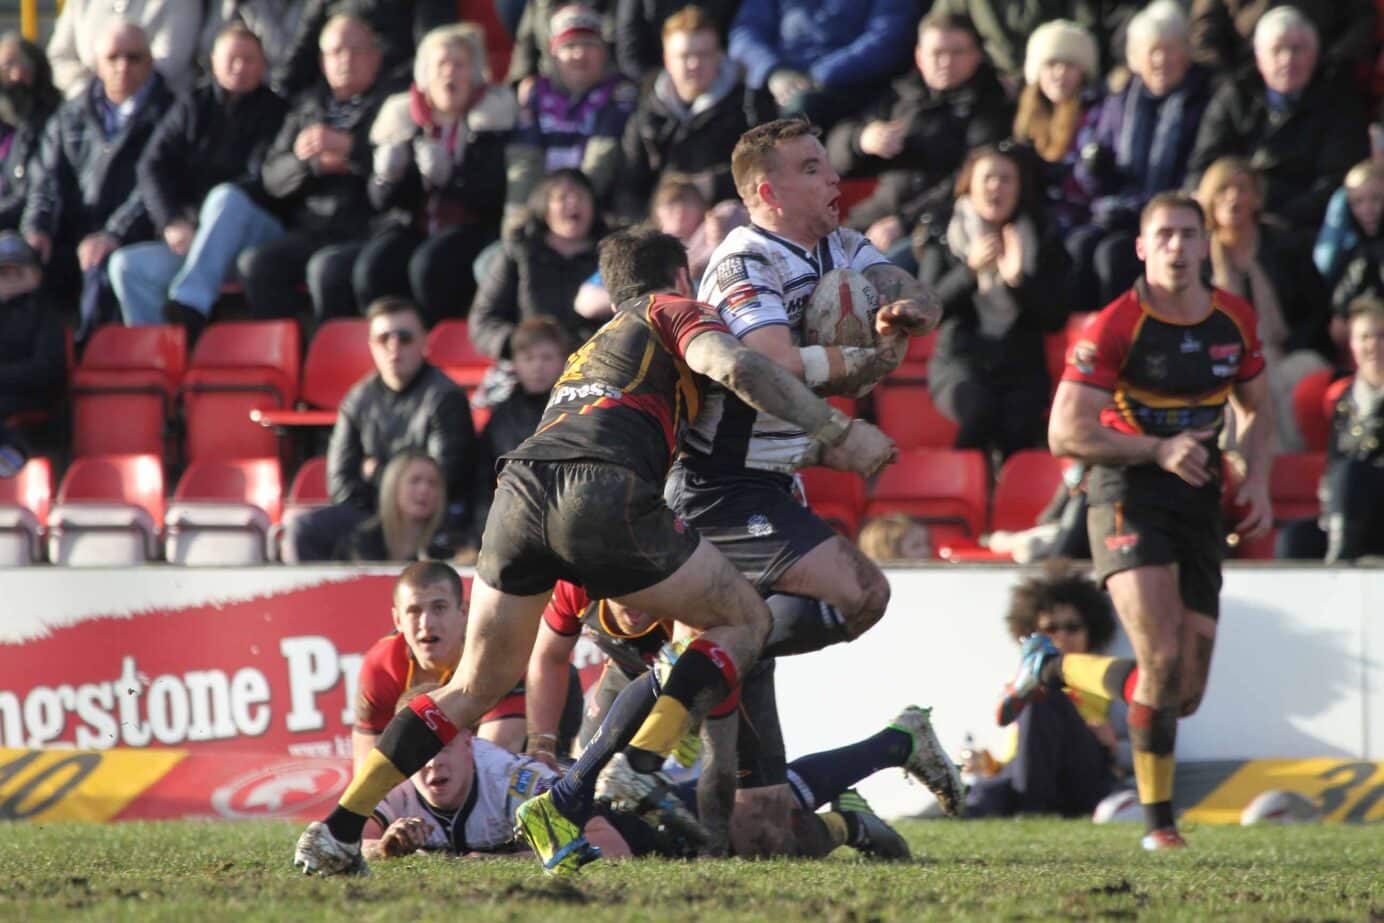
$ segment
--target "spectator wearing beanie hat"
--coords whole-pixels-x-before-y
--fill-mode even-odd
[[[1020,95],[1013,133],[1017,140],[1030,144],[1044,163],[1042,184],[1051,219],[1063,231],[1084,223],[1089,218],[1089,198],[1072,175],[1079,156],[1079,136],[1098,111],[1099,53],[1092,33],[1071,20],[1052,20],[1035,30],[1028,41],[1024,69],[1026,84]]]
[[[540,75],[552,75],[554,71],[553,47],[554,21],[555,15],[572,4],[574,0],[527,0],[516,33],[506,81],[514,86],[521,103],[525,101],[534,80]],[[606,19],[615,0],[585,0],[580,5],[598,18],[597,32],[604,38],[608,36]]]
[[[553,74],[537,76],[521,106],[515,136],[507,151],[507,225],[516,218],[541,177],[561,168],[580,169],[590,180],[600,204],[608,203],[620,163],[620,144],[624,128],[637,100],[637,87],[610,67],[610,53],[602,34],[602,19],[590,6],[573,3],[557,11],[550,22]]]

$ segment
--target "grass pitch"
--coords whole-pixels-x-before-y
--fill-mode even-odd
[[[1139,851],[1137,827],[1051,820],[903,822],[900,827],[920,856],[909,864],[860,862],[848,849],[825,861],[597,862],[571,884],[546,879],[532,859],[449,860],[428,856],[377,863],[369,880],[306,879],[289,867],[298,825],[282,823],[132,823],[112,825],[6,825],[0,844],[0,920],[218,920],[223,919],[397,921],[428,920],[656,921],[789,920],[848,921],[1114,919],[1160,920],[1351,920],[1384,923],[1384,829],[1380,825],[1273,828],[1186,827],[1191,850],[1147,856]]]

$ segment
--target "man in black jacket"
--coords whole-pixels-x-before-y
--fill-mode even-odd
[[[446,479],[448,510],[435,543],[454,548],[470,537],[473,514],[472,496],[477,443],[466,394],[444,374],[424,360],[424,327],[418,307],[405,299],[390,297],[375,301],[369,308],[369,346],[377,371],[358,382],[343,400],[329,443],[327,473],[333,504],[298,519],[289,526],[284,559],[302,561],[328,560],[340,537],[377,511],[379,479],[392,456],[408,448],[425,450],[440,466]]]
[[[194,335],[202,327],[240,250],[282,234],[278,222],[264,212],[253,216],[248,195],[258,189],[259,164],[284,119],[286,105],[262,82],[267,64],[259,39],[239,23],[226,27],[212,45],[212,78],[178,100],[161,122],[137,164],[138,188],[157,233],[163,238],[120,248],[111,258],[110,277],[126,324],[186,323]]]
[[[262,165],[261,180],[271,208],[289,229],[287,235],[245,251],[238,260],[250,312],[257,317],[295,317],[305,305],[299,287],[306,281],[315,314],[320,318],[356,313],[351,278],[352,265],[368,237],[375,214],[366,192],[372,157],[368,133],[388,92],[379,82],[381,52],[375,35],[364,19],[345,13],[333,15],[321,32],[321,61],[326,84],[301,96],[289,114]]]
[[[101,320],[104,310],[99,293],[104,289],[103,273],[106,259],[121,245],[149,238],[153,228],[136,183],[136,163],[156,126],[173,101],[171,94],[155,71],[145,32],[138,26],[124,21],[111,26],[97,44],[97,78],[78,96],[64,103],[46,126],[37,175],[33,182],[20,225],[24,236],[45,262],[45,288],[56,297],[70,299],[80,285],[83,290],[82,316],[85,330]]]
[[[648,214],[650,196],[663,173],[677,172],[694,182],[709,203],[737,198],[730,170],[730,154],[737,140],[750,127],[777,116],[777,107],[768,92],[747,89],[739,64],[725,57],[717,23],[698,7],[687,7],[669,18],[663,28],[663,66],[642,98],[625,127],[622,146],[624,166],[617,189],[617,209],[623,214],[638,221]]]
[[[882,99],[865,116],[841,122],[831,131],[827,145],[832,164],[844,176],[880,176],[875,193],[852,210],[847,224],[865,232],[878,249],[894,258],[891,248],[902,243],[923,215],[950,203],[957,170],[970,149],[1008,137],[1014,113],[995,71],[985,57],[974,25],[965,15],[933,13],[920,22],[915,53],[916,70],[896,79]]]
[[[1290,227],[1313,233],[1320,227],[1328,201],[1349,168],[1369,155],[1366,121],[1360,101],[1319,68],[1319,36],[1313,23],[1294,7],[1275,7],[1259,20],[1254,32],[1255,68],[1224,84],[1213,97],[1203,118],[1189,163],[1187,185],[1193,189],[1203,173],[1215,160],[1232,154],[1250,159],[1264,180],[1264,211]]]

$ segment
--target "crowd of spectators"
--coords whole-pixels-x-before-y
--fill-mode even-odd
[[[465,318],[476,349],[497,362],[475,401],[495,405],[497,438],[471,439],[463,471],[419,437],[390,436],[346,458],[333,436],[335,518],[303,556],[405,549],[472,538],[487,483],[481,454],[510,445],[536,417],[542,377],[610,315],[594,252],[606,229],[650,219],[689,244],[694,266],[743,216],[729,176],[730,149],[746,127],[782,115],[803,115],[820,126],[834,169],[866,193],[845,220],[941,294],[946,310],[927,377],[933,403],[959,427],[955,445],[1003,458],[1042,443],[1051,378],[1044,340],[1127,289],[1139,271],[1134,242],[1139,208],[1159,191],[1194,190],[1206,208],[1214,247],[1207,277],[1254,304],[1268,353],[1281,450],[1305,447],[1292,411],[1295,387],[1313,373],[1352,371],[1349,306],[1384,293],[1384,171],[1370,155],[1384,65],[1376,61],[1381,3],[1256,0],[1044,0],[1019,4],[985,0],[708,0],[692,6],[680,0],[215,0],[206,4],[135,0],[118,6],[71,0],[56,21],[46,51],[11,32],[0,37],[0,231],[17,232],[0,253],[0,378],[6,415],[43,403],[62,377],[52,318],[68,324],[80,344],[102,322],[183,324],[193,340],[214,317],[294,318],[306,328],[404,298],[417,325],[413,347],[438,320]],[[407,449],[426,450],[441,467],[436,506],[444,515],[422,543],[398,538],[400,516],[426,521],[399,473],[393,515],[373,505],[392,456]],[[377,375],[371,388],[403,393],[412,385]],[[524,367],[536,350],[546,371],[535,378]],[[368,516],[378,517],[365,537],[350,530]]]

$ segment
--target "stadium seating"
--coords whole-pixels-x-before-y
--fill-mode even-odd
[[[272,524],[278,520],[282,501],[281,475],[277,458],[193,461],[180,480],[166,515],[165,557],[171,563],[191,565],[259,564],[265,562],[267,538]]]
[[[804,489],[809,506],[822,518],[837,526],[839,530],[853,541],[859,532],[866,499],[865,484],[862,477],[854,473],[819,467],[813,467],[801,470]]]
[[[886,382],[895,383],[911,383],[920,384],[926,381],[928,363],[935,349],[937,335],[935,331],[926,335],[911,337],[908,344],[908,348],[903,362],[886,378]]]
[[[309,344],[303,370],[299,401],[306,409],[294,410],[257,410],[250,417],[264,427],[329,426],[334,422],[336,409],[350,388],[364,376],[375,371],[368,344],[368,321],[362,318],[333,318],[322,324]]]
[[[438,322],[429,333],[427,339],[427,357],[430,363],[436,366],[460,386],[469,390],[478,387],[493,360],[475,349],[470,339],[466,320],[448,319]]]
[[[1278,528],[1296,520],[1317,517],[1320,513],[1320,502],[1317,491],[1325,465],[1325,454],[1321,452],[1281,453],[1274,458],[1270,474],[1270,497],[1273,509],[1274,527],[1260,538],[1240,540],[1234,551],[1235,558],[1255,560],[1268,560],[1273,558],[1275,540]],[[1233,529],[1241,512],[1234,507],[1235,488],[1228,479],[1225,494],[1227,529]]]
[[[326,459],[322,455],[305,460],[293,478],[288,494],[283,503],[280,521],[272,526],[269,534],[268,547],[271,558],[292,564],[284,555],[283,532],[293,520],[316,508],[330,503],[330,492],[328,487]]]
[[[297,397],[301,360],[301,344],[298,324],[292,320],[222,322],[209,326],[199,339],[182,387],[186,432],[185,457],[190,460],[267,457],[278,452],[275,433],[250,421],[249,412],[257,408],[291,408]]]
[[[1006,460],[998,473],[993,499],[990,530],[1018,531],[1028,529],[1036,525],[1038,516],[1052,499],[1062,481],[1063,463],[1044,449],[1026,449],[1015,453]]]
[[[927,386],[910,384],[894,384],[887,381],[873,391],[876,417],[880,426],[896,443],[901,450],[920,447],[949,448],[953,446],[959,429],[958,425],[941,414],[934,405]]]
[[[75,458],[62,481],[56,504],[49,511],[48,560],[59,565],[121,565],[138,563],[158,557],[157,536],[162,527],[164,508],[164,480],[161,459],[154,454],[126,454]]]
[[[987,467],[983,454],[976,450],[914,448],[900,451],[898,459],[879,475],[870,493],[865,512],[868,518],[896,511],[912,515],[928,523],[933,530],[934,544],[939,546],[954,537],[977,539],[985,525],[987,504]]]
[[[52,468],[48,458],[32,458],[14,477],[0,478],[0,566],[14,566],[27,564],[42,560],[42,536],[47,524],[52,497]]]
[[[164,454],[167,431],[166,424],[172,413],[174,399],[186,366],[186,334],[181,326],[159,325],[128,328],[117,325],[105,325],[94,332],[72,380],[73,430],[73,453],[77,456],[120,454]]]
[[[1292,400],[1294,417],[1308,451],[1320,452],[1326,449],[1330,433],[1330,417],[1325,406],[1325,398],[1334,374],[1334,370],[1327,368],[1310,373],[1299,380],[1293,391]]]

